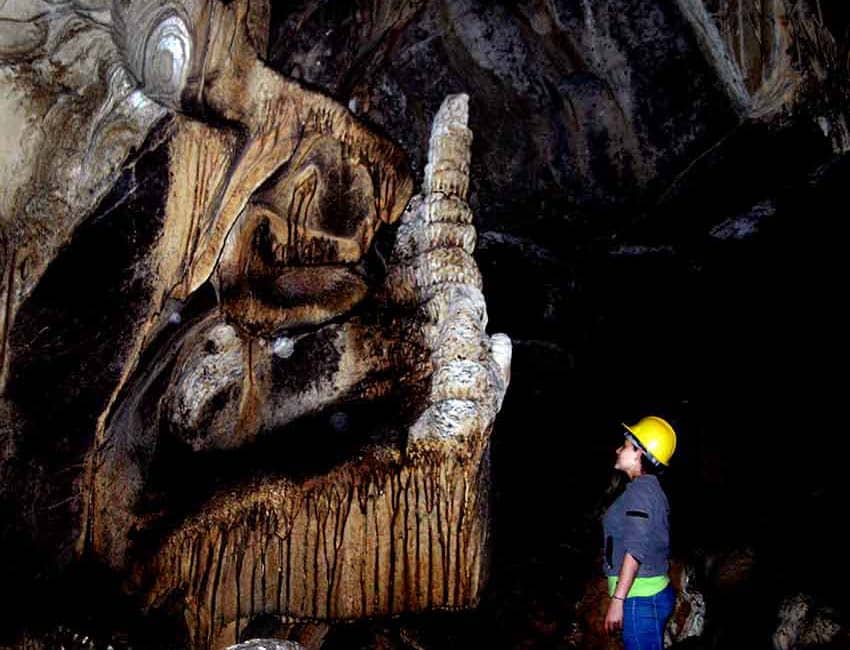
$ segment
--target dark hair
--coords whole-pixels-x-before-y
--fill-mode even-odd
[[[662,463],[655,464],[650,460],[645,451],[644,451],[641,457],[641,466],[642,474],[653,475],[658,476],[664,473],[666,468]]]

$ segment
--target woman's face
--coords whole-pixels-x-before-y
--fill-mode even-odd
[[[616,450],[617,458],[615,464],[615,469],[622,471],[632,477],[640,473],[640,459],[643,452],[636,447],[630,439],[626,438],[621,446]]]

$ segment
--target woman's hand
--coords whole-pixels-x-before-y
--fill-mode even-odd
[[[638,560],[630,553],[626,551],[623,561],[619,576],[618,576],[616,592],[623,593],[622,598],[613,593],[608,609],[605,621],[605,631],[610,634],[622,630],[623,622],[624,599],[629,592],[633,584],[638,572],[640,564]]]
[[[608,634],[612,634],[622,630],[623,622],[623,611],[624,601],[617,599],[611,599],[609,605],[605,620],[605,629]]]

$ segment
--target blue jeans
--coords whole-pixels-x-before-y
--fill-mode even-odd
[[[663,635],[665,626],[672,613],[675,601],[675,592],[672,586],[668,584],[666,588],[653,596],[643,597],[630,597],[625,600],[622,637],[626,650],[663,650]]]

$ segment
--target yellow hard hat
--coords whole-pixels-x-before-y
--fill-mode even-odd
[[[648,416],[631,426],[623,424],[628,432],[626,436],[633,440],[645,453],[652,463],[667,466],[676,448],[676,433],[670,424],[662,418],[655,416]]]

